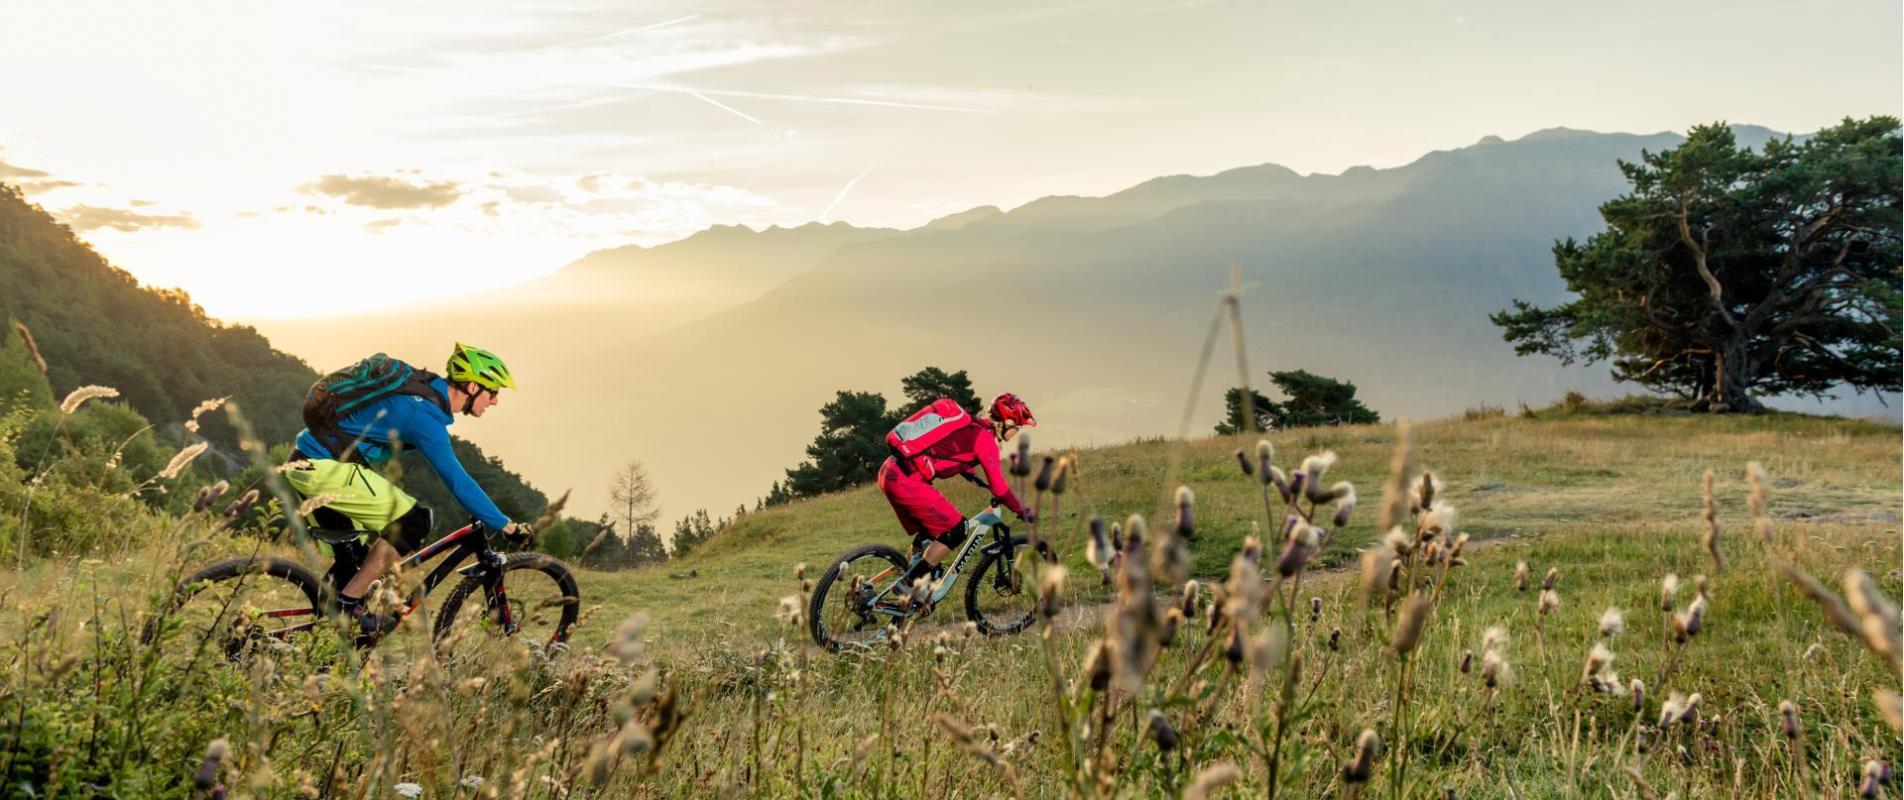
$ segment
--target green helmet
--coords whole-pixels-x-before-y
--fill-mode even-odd
[[[447,364],[446,373],[449,380],[455,383],[473,382],[493,391],[508,388],[514,388],[515,384],[506,365],[492,352],[458,342]]]

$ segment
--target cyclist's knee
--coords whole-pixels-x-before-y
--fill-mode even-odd
[[[956,548],[963,544],[967,537],[967,526],[965,518],[961,518],[951,526],[951,528],[936,535],[933,540],[949,548]]]

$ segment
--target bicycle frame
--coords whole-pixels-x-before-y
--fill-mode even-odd
[[[518,627],[512,617],[503,583],[502,556],[490,548],[484,527],[477,521],[448,534],[399,562],[399,568],[406,569],[416,567],[452,550],[457,550],[458,554],[439,563],[425,577],[423,582],[398,611],[393,624],[399,624],[417,609],[434,589],[453,575],[471,576],[486,573],[485,602],[500,609],[500,621],[506,634],[513,634]],[[273,633],[280,638],[311,629],[318,625],[319,609],[297,608],[262,612],[261,617],[284,618],[309,615],[315,618],[311,622],[285,627]],[[476,557],[476,563],[458,567],[470,556]],[[339,582],[347,580],[349,576],[336,576]]]
[[[970,519],[965,540],[957,551],[941,564],[950,564],[931,595],[926,607],[934,607],[949,595],[958,582],[970,557],[981,549],[980,543],[987,535],[1000,529],[1004,522],[998,513],[999,507],[995,504]],[[917,609],[901,610],[895,607],[879,605],[880,601],[889,598],[896,582],[888,585],[873,597],[870,612],[899,619],[911,616]],[[890,567],[872,577],[870,582],[877,583],[896,573],[899,569]]]

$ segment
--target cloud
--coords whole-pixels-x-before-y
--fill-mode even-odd
[[[16,184],[23,193],[30,196],[49,192],[57,189],[81,186],[82,184],[77,182],[51,179],[46,180],[35,180],[23,181]]]
[[[47,178],[50,174],[43,171],[17,166],[0,160],[0,178]]]
[[[132,210],[77,204],[55,215],[79,233],[107,228],[125,232],[164,228],[196,229],[200,227],[199,221],[189,213],[173,215],[140,213]]]
[[[397,209],[435,208],[451,204],[462,196],[462,189],[453,181],[434,182],[422,180],[412,181],[394,177],[374,176],[356,177],[334,174],[321,177],[318,181],[299,187],[301,191],[326,195],[337,198],[348,204],[388,210]]]

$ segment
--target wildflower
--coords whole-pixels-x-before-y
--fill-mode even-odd
[[[258,490],[254,488],[247,491],[242,495],[227,508],[224,515],[227,519],[233,519],[245,513],[258,501],[260,494]]]
[[[297,507],[296,514],[300,517],[309,517],[315,510],[326,506],[331,502],[337,499],[337,495],[330,493],[321,493],[307,498]]]
[[[1056,472],[1052,479],[1050,490],[1054,495],[1064,495],[1067,486],[1069,474],[1072,470],[1073,464],[1073,459],[1067,456],[1058,461]]]
[[[1442,484],[1432,472],[1424,472],[1417,481],[1410,488],[1409,495],[1411,511],[1418,511],[1431,509],[1436,501],[1436,495],[1441,488]]]
[[[1160,645],[1164,647],[1172,646],[1182,623],[1186,618],[1181,609],[1174,606],[1166,610],[1163,619],[1163,625],[1159,638]]]
[[[1421,518],[1418,528],[1424,537],[1433,534],[1452,535],[1456,524],[1457,516],[1456,508],[1444,501],[1436,501]]]
[[[1617,636],[1624,631],[1624,619],[1623,612],[1617,607],[1609,606],[1600,617],[1598,625],[1598,630],[1600,637],[1609,639]]]
[[[200,489],[194,501],[193,508],[194,512],[203,512],[228,490],[229,486],[227,481],[221,480],[214,484]]]
[[[1321,529],[1307,523],[1299,523],[1287,539],[1277,562],[1277,572],[1282,577],[1289,578],[1301,571],[1320,544]]]
[[[1846,572],[1843,580],[1845,596],[1851,607],[1860,617],[1862,635],[1870,650],[1894,660],[1904,654],[1904,646],[1900,646],[1900,620],[1898,607],[1883,594],[1870,574],[1862,570],[1853,569]]]
[[[1271,442],[1266,439],[1259,439],[1255,446],[1255,454],[1258,470],[1259,480],[1269,481],[1273,470],[1274,448]]]
[[[1481,646],[1484,651],[1501,649],[1508,643],[1510,636],[1506,628],[1502,626],[1497,625],[1488,627],[1483,633]]]
[[[1318,621],[1322,610],[1323,604],[1322,599],[1318,596],[1311,596],[1311,611],[1309,620],[1312,624]]]
[[[1462,657],[1458,664],[1458,670],[1462,675],[1470,674],[1472,667],[1472,663],[1474,654],[1472,650],[1464,650]]]
[[[193,433],[198,433],[200,428],[199,419],[204,414],[217,409],[227,401],[229,397],[221,397],[203,401],[192,409],[189,419],[184,424],[184,428]]]
[[[1154,708],[1149,711],[1149,721],[1152,734],[1157,743],[1160,750],[1167,753],[1176,749],[1179,743],[1179,738],[1177,733],[1160,710]]]
[[[87,385],[75,389],[64,398],[60,405],[61,415],[71,415],[87,400],[98,398],[110,398],[119,396],[118,389],[97,385]]]
[[[1089,538],[1086,545],[1086,554],[1088,562],[1099,569],[1104,569],[1109,566],[1111,558],[1111,550],[1110,543],[1106,535],[1105,523],[1102,517],[1098,515],[1093,515],[1088,524],[1089,532]]]
[[[1615,656],[1604,643],[1596,643],[1591,650],[1582,670],[1581,682],[1596,682],[1595,679],[1602,675],[1610,666]]]
[[[788,595],[779,599],[775,615],[781,622],[793,627],[797,627],[801,624],[803,615],[799,595]]]
[[[1398,656],[1406,656],[1418,643],[1434,603],[1427,596],[1414,592],[1405,601],[1397,621],[1391,641],[1391,647]]]
[[[1679,584],[1679,577],[1674,573],[1667,573],[1662,579],[1660,593],[1660,608],[1662,612],[1669,613],[1673,612],[1675,608],[1675,599]]]
[[[1414,547],[1414,541],[1398,526],[1389,530],[1382,540],[1381,545],[1396,557],[1406,557],[1411,553]]]
[[[1333,527],[1340,528],[1346,525],[1349,521],[1357,503],[1357,496],[1353,484],[1342,480],[1333,486],[1331,492],[1336,499],[1336,510],[1331,519]]]
[[[1254,477],[1256,473],[1255,465],[1248,454],[1244,449],[1238,448],[1234,454],[1236,459],[1243,474],[1247,477]]]
[[[1230,629],[1230,638],[1224,652],[1225,658],[1233,667],[1241,664],[1246,653],[1246,640],[1243,628],[1239,625],[1233,624]]]
[[[1799,737],[1801,732],[1797,706],[1789,700],[1783,700],[1777,705],[1777,710],[1780,720],[1781,731],[1787,740],[1795,740]]]
[[[161,479],[167,479],[176,478],[181,471],[209,447],[208,443],[201,441],[181,449],[155,477]]]
[[[1193,619],[1198,613],[1198,604],[1200,593],[1200,583],[1193,579],[1183,585],[1179,606],[1184,617]]]
[[[1047,491],[1050,487],[1055,464],[1055,458],[1048,455],[1043,457],[1039,470],[1033,484],[1034,488],[1039,492]]]
[[[1490,689],[1497,688],[1511,679],[1511,667],[1505,656],[1499,650],[1486,650],[1483,655],[1482,678],[1486,687]]]
[[[1306,495],[1312,502],[1319,503],[1327,502],[1334,499],[1330,489],[1325,488],[1324,479],[1327,472],[1338,459],[1337,454],[1331,450],[1304,458],[1300,470],[1306,477]]]
[[[1239,553],[1232,561],[1229,579],[1225,586],[1226,602],[1225,615],[1233,620],[1247,621],[1255,619],[1261,612],[1266,586],[1263,582],[1259,568],[1245,553]]]
[[[1300,469],[1290,471],[1287,480],[1287,487],[1284,493],[1285,502],[1293,502],[1293,500],[1304,496],[1307,483],[1307,474]]]
[[[1066,573],[1065,569],[1058,565],[1052,565],[1045,568],[1037,599],[1038,603],[1037,608],[1040,618],[1048,624],[1058,615],[1061,609],[1061,599]]]
[[[1658,721],[1658,726],[1663,729],[1669,727],[1678,721],[1685,708],[1686,698],[1682,693],[1676,691],[1671,693],[1666,701],[1662,703],[1660,715]]]
[[[193,778],[195,787],[202,790],[209,790],[219,785],[218,773],[222,764],[230,755],[230,746],[228,740],[221,737],[208,744],[202,761]]]
[[[1289,479],[1280,468],[1272,465],[1268,467],[1266,473],[1268,482],[1272,484],[1277,488],[1279,495],[1285,503],[1293,502],[1295,496],[1291,491]]]
[[[1638,678],[1631,679],[1629,687],[1629,692],[1632,698],[1632,704],[1633,708],[1636,713],[1643,710],[1645,705],[1646,691],[1645,685],[1642,680]]]
[[[423,787],[416,783],[405,782],[392,785],[393,791],[400,796],[412,800],[422,796],[423,792]]]
[[[1377,759],[1380,757],[1382,743],[1378,734],[1373,729],[1364,729],[1358,736],[1353,758],[1342,766],[1341,773],[1344,782],[1350,784],[1363,784],[1369,779]]]
[[[1550,567],[1542,581],[1541,588],[1544,591],[1552,590],[1556,586],[1559,575],[1559,571],[1557,567]]]
[[[1861,798],[1879,798],[1883,785],[1891,778],[1892,770],[1889,764],[1875,759],[1864,761],[1861,772],[1861,781],[1859,791]]]
[[[1543,617],[1558,609],[1560,602],[1557,592],[1551,589],[1545,589],[1540,594],[1537,603],[1537,613]]]
[[[1185,539],[1194,538],[1195,529],[1194,520],[1194,493],[1188,486],[1179,486],[1176,492],[1177,520],[1176,534]]]
[[[1102,692],[1108,687],[1112,674],[1112,660],[1108,644],[1100,639],[1092,645],[1086,656],[1084,671],[1088,678],[1088,684],[1092,690]]]
[[[1338,626],[1337,628],[1332,628],[1328,641],[1328,646],[1331,651],[1338,651],[1340,647],[1341,630]]]
[[[1699,594],[1688,607],[1686,612],[1675,617],[1674,630],[1676,641],[1683,643],[1698,634],[1703,627],[1703,619],[1708,607],[1708,602],[1705,594]]]
[[[1185,789],[1182,796],[1183,800],[1205,800],[1215,794],[1218,790],[1240,778],[1240,771],[1233,763],[1224,762],[1200,771],[1189,786]]]
[[[1529,567],[1525,561],[1517,561],[1515,566],[1514,579],[1514,584],[1516,591],[1525,591],[1527,587],[1529,578]]]
[[[38,373],[43,376],[48,372],[48,365],[38,349],[37,344],[29,328],[23,323],[15,321],[15,330],[19,335],[28,356]]]

